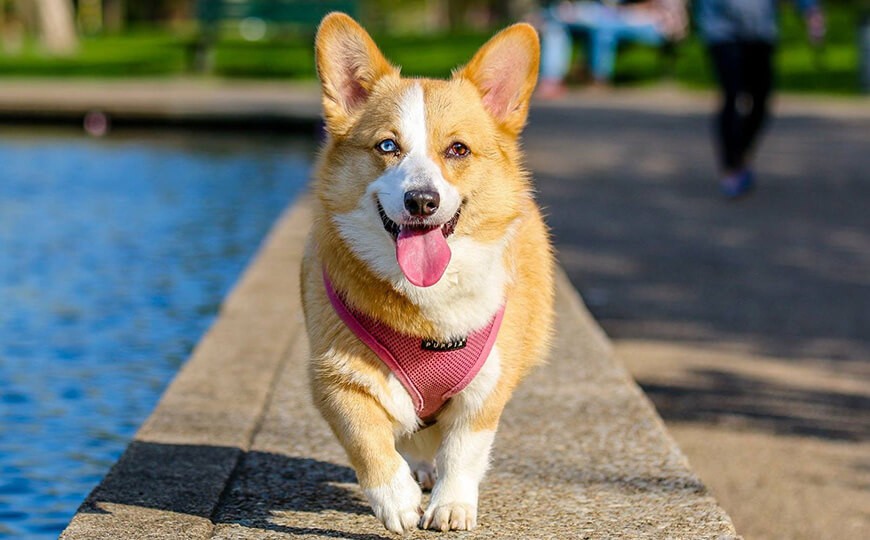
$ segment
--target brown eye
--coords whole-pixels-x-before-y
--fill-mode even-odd
[[[470,154],[470,150],[467,146],[462,143],[458,142],[454,142],[448,149],[447,153],[449,157],[465,157]]]

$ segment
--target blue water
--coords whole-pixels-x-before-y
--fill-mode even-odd
[[[75,134],[0,132],[0,537],[56,538],[84,498],[113,464],[215,315],[218,306],[283,208],[305,187],[311,160],[311,143],[285,137],[242,134],[226,136],[174,132],[114,134],[100,141]]]

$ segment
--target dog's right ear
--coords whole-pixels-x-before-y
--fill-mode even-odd
[[[398,74],[398,70],[386,60],[368,33],[355,21],[345,13],[334,12],[327,15],[319,26],[315,42],[316,66],[322,87],[324,111],[327,129],[333,134],[345,132],[353,116],[366,101],[375,83],[385,75]]]

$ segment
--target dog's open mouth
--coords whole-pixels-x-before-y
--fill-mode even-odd
[[[377,201],[377,209],[385,229],[396,241],[402,229],[406,228],[423,231],[437,228],[438,226],[433,227],[422,224],[410,224],[400,225],[390,219],[382,207],[379,201]],[[453,234],[461,213],[461,205],[454,216],[448,221],[440,226],[444,239]]]
[[[460,210],[448,221],[440,225],[428,225],[424,222],[399,224],[389,219],[378,200],[378,211],[385,229],[392,237],[396,244],[396,256],[399,267],[409,282],[418,287],[429,287],[438,282],[446,270],[451,258],[451,251],[446,240],[454,231],[460,215]]]

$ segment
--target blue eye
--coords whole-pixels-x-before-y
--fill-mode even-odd
[[[386,154],[398,152],[399,148],[396,142],[392,139],[386,139],[381,141],[376,145],[376,149],[382,153]]]

